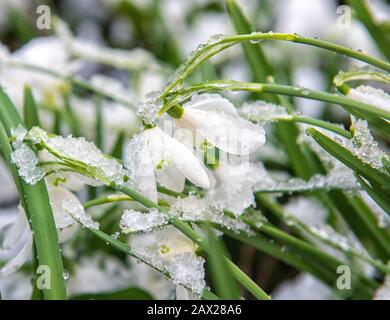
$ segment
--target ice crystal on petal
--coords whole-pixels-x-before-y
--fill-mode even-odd
[[[250,120],[255,122],[262,123],[270,121],[274,121],[280,119],[291,119],[292,115],[288,114],[285,108],[282,106],[271,103],[268,103],[264,101],[256,101],[252,103],[245,103],[239,111],[242,117]]]
[[[195,254],[196,247],[191,240],[171,226],[167,226],[162,229],[154,231],[150,233],[133,235],[130,240],[130,245],[134,253],[145,261],[157,268],[169,274],[175,284],[184,286],[199,295],[204,289],[206,284],[204,279],[205,275],[204,266],[204,259]]]
[[[17,166],[19,176],[27,183],[33,185],[40,181],[44,176],[44,172],[39,166],[39,160],[35,153],[26,143],[22,143],[22,144],[15,148],[11,155],[11,159],[13,163]]]
[[[156,116],[158,111],[162,106],[162,102],[159,97],[160,97],[161,93],[160,91],[154,91],[149,93],[145,96],[145,100],[143,101],[138,102],[137,107],[137,114],[145,124],[150,125],[154,125],[156,120]]]
[[[168,217],[164,213],[160,213],[157,209],[151,209],[149,213],[146,213],[134,210],[124,210],[120,223],[120,227],[124,233],[137,232],[141,231],[145,232],[150,231],[155,228],[163,225],[168,223]]]
[[[99,229],[99,223],[94,221],[93,220],[91,216],[85,211],[82,205],[78,202],[74,200],[70,199],[64,199],[62,202],[62,207],[64,211],[68,214],[75,220],[82,224],[85,227],[92,229]]]

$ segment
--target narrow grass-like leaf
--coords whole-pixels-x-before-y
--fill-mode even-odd
[[[205,227],[207,231],[209,246],[210,250],[208,256],[207,262],[209,263],[211,271],[212,277],[213,282],[215,286],[217,294],[223,299],[232,300],[241,298],[240,297],[235,279],[232,276],[224,259],[224,253],[226,256],[226,250],[222,242],[222,240],[217,238],[213,231],[211,227],[206,224],[205,223]]]
[[[359,19],[365,26],[374,40],[377,46],[383,54],[389,61],[390,58],[390,43],[388,34],[383,32],[374,20],[366,4],[366,0],[349,0],[348,2],[356,12]]]
[[[373,180],[387,188],[390,188],[390,176],[378,170],[363,162],[355,156],[347,149],[314,128],[307,129],[307,131],[320,146],[333,156],[355,171],[368,179]]]
[[[40,124],[37,106],[31,90],[30,86],[26,85],[24,89],[24,109],[23,107],[24,115],[24,122],[27,130],[29,130],[33,127],[35,126],[39,126]]]
[[[11,130],[22,124],[20,117],[7,95],[0,88],[0,118],[5,130],[0,130],[0,146],[5,159],[7,159],[7,164],[10,168],[19,191],[21,201],[31,222],[31,227],[34,233],[34,239],[37,251],[38,259],[40,265],[48,267],[50,272],[50,287],[43,289],[44,299],[66,299],[66,289],[63,274],[63,266],[58,243],[57,232],[46,186],[44,181],[39,181],[34,185],[30,185],[21,180],[17,174],[17,170],[10,160],[10,154],[12,150],[8,138],[11,134]]]
[[[365,181],[360,177],[358,176],[359,183],[361,184],[364,189],[373,200],[389,215],[390,215],[390,209],[389,196],[384,192],[378,188],[374,189]]]

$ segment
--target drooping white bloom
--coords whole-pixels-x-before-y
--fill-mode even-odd
[[[184,110],[180,119],[175,119],[177,126],[188,133],[192,133],[192,137],[196,139],[195,143],[198,148],[206,142],[211,144],[226,152],[237,155],[246,155],[253,152],[265,143],[265,132],[261,126],[252,123],[239,117],[235,108],[230,101],[215,94],[194,95],[191,100],[182,106]]]
[[[5,226],[0,229],[1,247],[3,251],[10,252],[16,248],[21,248],[16,253],[0,270],[0,276],[7,276],[17,271],[24,264],[31,254],[32,250],[33,235],[30,229],[26,216],[26,214],[22,206],[19,206],[19,212],[17,217],[14,222]],[[64,242],[73,237],[73,236],[77,230],[77,225],[73,225],[74,221],[69,216],[62,207],[62,203],[64,200],[73,201],[79,203],[79,201],[75,195],[68,190],[62,187],[56,187],[52,185],[48,185],[48,191],[53,214],[58,232],[58,237],[60,242]]]
[[[135,254],[155,267],[168,273],[176,285],[177,284],[182,285],[192,290],[193,293],[200,294],[204,289],[206,284],[204,279],[205,275],[204,266],[204,258],[196,256],[196,245],[187,237],[173,227],[169,225],[160,230],[157,230],[150,233],[142,234],[135,234],[130,238],[129,243]]]
[[[390,112],[390,95],[385,92],[381,89],[375,88],[370,86],[362,85],[358,87],[350,89],[347,96],[355,100],[369,104],[373,105],[384,110],[385,111]]]
[[[255,203],[254,192],[254,187],[259,180],[261,180],[262,175],[261,172],[261,167],[247,162],[236,165],[221,164],[214,170],[217,178],[217,184],[208,192],[207,197],[210,201],[220,208],[229,210],[238,216],[243,213],[244,210]]]
[[[153,200],[157,201],[156,179],[164,186],[176,191],[183,191],[185,179],[186,178],[196,185],[206,189],[210,187],[210,181],[208,176],[204,167],[191,150],[164,132],[159,127],[155,127],[143,131],[132,138],[128,144],[125,161],[125,166],[129,171],[130,183],[139,191]]]

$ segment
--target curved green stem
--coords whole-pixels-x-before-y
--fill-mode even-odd
[[[284,120],[288,121],[292,121],[309,124],[326,129],[333,132],[350,139],[352,136],[350,132],[338,126],[326,121],[309,117],[303,116],[295,115],[290,119],[277,119],[280,121],[284,121]]]
[[[87,209],[91,207],[109,203],[116,202],[130,201],[134,201],[131,197],[122,195],[110,195],[110,196],[99,198],[88,201],[86,201],[83,205],[85,209]]]
[[[188,59],[186,63],[180,68],[181,73],[166,87],[162,95],[162,98],[166,97],[169,92],[177,85],[183,81],[187,76],[191,74],[196,67],[223,50],[235,44],[248,41],[277,40],[298,43],[313,46],[334,52],[360,60],[387,71],[390,71],[390,64],[386,62],[363,53],[331,42],[312,38],[303,37],[297,34],[281,33],[268,32],[270,33],[252,32],[254,33],[223,37],[222,39],[208,43],[204,46]]]
[[[264,93],[271,93],[297,97],[320,101],[337,104],[345,108],[350,108],[353,110],[363,111],[375,116],[390,119],[390,112],[389,112],[378,107],[355,100],[346,97],[338,94],[333,94],[321,91],[313,90],[306,88],[297,87],[285,85],[260,83],[246,82],[242,82],[230,80],[219,80],[217,81],[211,81],[198,84],[191,86],[172,92],[173,99],[165,104],[163,108],[160,108],[159,115],[161,115],[174,105],[187,99],[194,93],[208,91],[244,91]]]

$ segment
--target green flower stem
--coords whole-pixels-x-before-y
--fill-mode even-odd
[[[122,195],[110,195],[110,196],[99,198],[88,201],[86,201],[83,205],[85,209],[87,209],[94,206],[110,203],[117,202],[122,202],[127,201],[125,202],[131,201],[135,201],[130,197]]]
[[[24,182],[18,175],[16,167],[11,161],[11,155],[12,149],[8,137],[11,136],[11,130],[22,124],[21,120],[16,110],[7,96],[0,89],[0,117],[2,125],[0,129],[0,147],[7,164],[10,168],[15,182],[17,186],[22,204],[31,223],[39,264],[43,266],[47,266],[50,273],[50,287],[42,290],[45,299],[67,299],[65,282],[63,275],[63,269],[62,260],[58,243],[57,232],[48,194],[44,181],[39,181],[34,185],[30,185]]]
[[[390,42],[387,34],[381,30],[381,29],[374,20],[364,0],[348,0],[349,3],[353,8],[357,14],[359,20],[363,23],[380,50],[387,59],[390,59]]]
[[[268,32],[270,33],[253,32],[255,33],[230,36],[225,37],[217,41],[207,44],[193,55],[187,61],[182,67],[182,71],[180,75],[166,87],[162,95],[162,98],[166,97],[169,92],[177,85],[182,82],[185,78],[193,72],[195,68],[216,54],[226,49],[235,44],[243,42],[252,41],[273,40],[284,41],[308,45],[324,49],[357,59],[387,71],[390,71],[390,64],[386,62],[363,53],[331,42],[312,38],[303,37],[297,34],[280,33]]]
[[[175,97],[175,104],[189,98],[193,93],[208,91],[238,91],[261,92],[278,94],[303,98],[337,104],[343,107],[365,112],[375,116],[390,119],[390,112],[384,110],[373,105],[368,104],[355,100],[346,97],[338,94],[333,94],[321,91],[304,88],[285,85],[260,83],[244,82],[229,80],[219,80],[217,81],[211,81],[198,84],[191,86],[172,92]],[[160,115],[168,110],[172,106],[169,100],[160,111]],[[180,95],[180,99],[176,97]]]
[[[267,300],[271,298],[258,286],[233,263],[229,259],[225,257],[227,264],[229,269],[237,280],[257,298],[263,300]],[[208,243],[191,228],[187,223],[180,220],[176,218],[170,218],[169,223],[188,237],[202,249],[207,252],[209,252],[209,248]],[[151,200],[129,187],[125,186],[118,186],[116,189],[122,192],[142,204],[148,208],[156,208],[162,212],[166,212],[165,208],[161,207],[157,204]]]
[[[338,126],[326,121],[318,119],[307,117],[305,116],[293,115],[291,119],[287,119],[281,118],[276,120],[281,121],[291,121],[309,124],[326,129],[333,132],[345,137],[349,139],[352,137],[352,134],[348,131]]]

